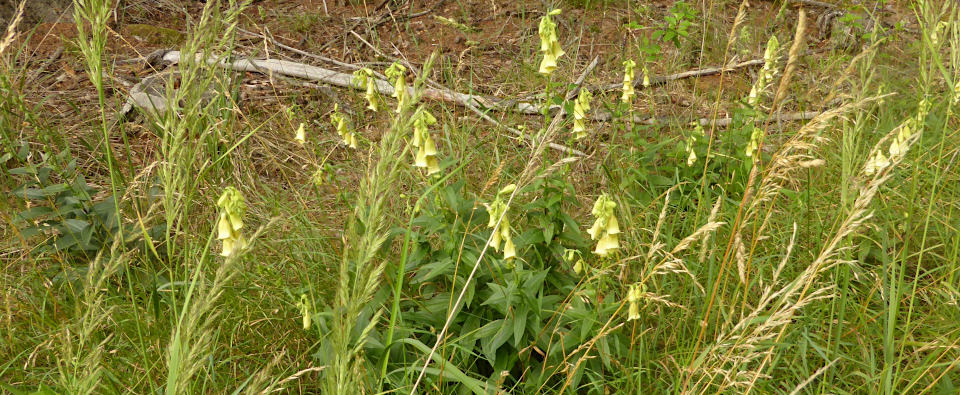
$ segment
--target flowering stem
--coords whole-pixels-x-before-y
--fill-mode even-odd
[[[387,368],[389,361],[389,351],[392,344],[394,330],[399,313],[399,308],[401,292],[403,284],[404,274],[410,248],[410,236],[412,232],[412,223],[415,217],[414,214],[418,212],[426,197],[431,195],[439,186],[444,185],[447,180],[457,173],[468,163],[464,162],[455,169],[446,173],[446,175],[439,179],[428,187],[421,195],[418,199],[410,216],[406,230],[404,234],[403,246],[401,250],[401,254],[394,279],[393,296],[390,319],[384,344],[385,353],[381,365],[381,372],[380,379],[382,384],[383,380],[386,376]]]

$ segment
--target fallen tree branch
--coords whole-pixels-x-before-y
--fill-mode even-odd
[[[352,83],[353,75],[339,72],[316,66],[276,59],[251,59],[247,58],[234,60],[215,59],[211,58],[208,63],[236,71],[261,73],[268,74],[274,73],[287,76],[322,82],[346,88],[359,89]],[[428,88],[423,93],[423,97],[430,99],[464,106],[468,104],[500,111],[510,111],[528,114],[540,114],[539,107],[529,103],[518,103],[511,105],[500,105],[505,100],[491,99],[478,95],[466,94],[444,89]],[[391,96],[394,92],[393,86],[387,81],[380,79],[373,79],[378,92],[382,95]],[[179,51],[166,51],[160,59],[164,63],[179,63],[181,55]]]
[[[652,76],[649,78],[650,86],[655,86],[662,85],[675,80],[715,75],[725,71],[731,71],[742,68],[763,65],[764,59],[760,58],[737,63],[724,68],[720,67],[713,67],[688,71],[664,76]],[[618,90],[622,89],[622,83],[612,83],[601,87],[593,88],[594,92],[600,91],[604,92]],[[642,77],[634,80],[634,87],[641,89],[645,88]]]
[[[359,89],[353,82],[353,75],[295,62],[273,59],[242,59],[230,60],[211,58],[207,62],[235,71],[269,74],[274,73],[284,76],[300,78],[352,89]],[[481,96],[455,92],[429,79],[431,87],[424,90],[422,97],[466,107],[486,120],[503,127],[515,135],[524,136],[523,132],[502,124],[491,117],[483,109],[505,111],[512,111],[529,114],[540,114],[539,107],[529,103],[517,103],[507,106],[497,104],[506,100],[495,101]],[[770,119],[777,122],[804,120],[810,119],[816,116],[819,112],[800,112],[783,114]],[[649,125],[676,122],[676,118],[660,118],[635,116],[633,122]],[[381,79],[373,79],[376,89],[381,95],[392,96],[395,88],[388,82]],[[179,51],[168,51],[157,57],[161,62],[170,64],[179,63],[181,55]],[[702,118],[695,121],[704,126],[712,124],[722,127],[729,126],[732,122],[732,118],[725,118],[714,120]],[[614,120],[612,114],[604,112],[596,112],[591,115],[591,119],[602,122]],[[577,81],[577,87],[581,86],[586,76],[599,63],[596,57]],[[551,142],[551,148],[579,155],[587,155],[580,151]],[[551,110],[560,111],[560,106],[551,106]],[[576,89],[569,94],[576,95]]]
[[[351,88],[352,75],[338,72],[321,67],[274,59],[245,61],[249,64],[238,65],[238,61],[226,66],[239,71],[262,72],[266,70],[290,76],[324,82],[343,87]],[[430,99],[466,107],[470,105],[498,111],[507,111],[530,115],[542,114],[541,107],[533,103],[462,93],[446,89],[431,88],[424,91],[423,96]],[[694,70],[663,76],[655,76],[651,78],[651,86],[661,85],[675,80],[713,75],[725,70],[729,71],[763,64],[764,59],[754,59],[729,66],[725,69],[716,67]],[[270,37],[241,29],[241,33],[265,39],[280,48],[305,56],[340,66],[352,70],[359,70],[359,66],[303,51],[293,47],[285,45]],[[381,73],[375,73],[378,78],[375,83],[380,94],[393,95],[393,89]],[[600,87],[587,88],[594,92],[616,90],[621,88],[622,84],[611,84]],[[381,56],[391,58],[368,42],[355,32],[351,32],[354,36]],[[590,115],[591,120],[601,122],[612,120],[611,114],[598,113]],[[175,51],[167,51],[163,60],[169,62],[179,59],[179,53]],[[548,111],[553,112],[559,111],[560,107],[553,104]],[[634,82],[637,87],[642,88],[642,78]]]

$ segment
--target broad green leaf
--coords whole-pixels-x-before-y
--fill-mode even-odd
[[[63,224],[69,232],[73,233],[78,234],[90,226],[90,222],[84,220],[76,219],[64,219]]]
[[[528,312],[528,308],[524,306],[516,309],[515,316],[513,320],[513,329],[514,343],[519,346],[526,326]]]
[[[54,212],[51,208],[44,206],[36,206],[21,212],[18,215],[18,220],[23,221],[31,221]]]
[[[417,371],[423,371],[433,376],[439,376],[447,380],[457,382],[463,385],[469,389],[475,394],[487,394],[491,392],[483,381],[470,377],[461,370],[454,364],[442,359],[439,353],[433,353],[433,361],[438,364],[442,364],[440,368],[428,367],[424,369],[419,365],[410,366],[390,372],[391,375],[398,372],[405,372],[407,369]],[[396,341],[400,343],[411,345],[424,355],[430,355],[430,348],[421,342],[415,339],[405,338]]]

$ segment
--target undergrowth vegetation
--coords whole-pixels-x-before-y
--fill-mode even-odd
[[[14,394],[201,393],[955,393],[960,374],[960,173],[956,168],[960,145],[960,8],[955,2],[917,1],[907,5],[915,30],[847,18],[840,25],[859,24],[858,45],[813,53],[808,32],[816,20],[777,1],[770,12],[776,23],[761,29],[744,21],[753,9],[747,2],[671,3],[660,22],[645,28],[647,6],[628,4],[623,31],[641,31],[607,67],[618,83],[608,90],[571,43],[568,9],[550,7],[529,12],[537,33],[527,42],[538,55],[517,73],[538,90],[530,96],[538,115],[503,114],[499,126],[482,125],[436,95],[456,72],[448,57],[435,52],[418,64],[399,59],[353,68],[353,90],[330,102],[283,101],[281,111],[240,106],[243,75],[218,66],[237,58],[238,28],[252,15],[267,15],[248,1],[208,1],[188,26],[177,65],[162,90],[167,110],[145,109],[134,119],[117,117],[108,41],[113,0],[74,0],[77,37],[71,48],[93,89],[85,122],[68,129],[46,118],[31,91],[15,20],[0,45],[0,114],[3,205],[0,389]],[[643,116],[640,107],[658,114],[658,89],[668,81],[652,75],[692,50],[720,65],[737,64],[748,51],[759,57],[746,89],[724,92],[736,68],[721,70],[705,118],[681,122]],[[810,85],[818,66],[831,71],[818,88]],[[268,180],[258,167],[283,162]],[[442,19],[465,33],[476,29],[450,18]],[[302,17],[293,29],[309,31],[311,18]],[[505,124],[522,125],[517,136],[505,133]],[[555,4],[589,9],[591,1]],[[802,90],[823,92],[811,102]],[[788,119],[798,109],[812,116]]]

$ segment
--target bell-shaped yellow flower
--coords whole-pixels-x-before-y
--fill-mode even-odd
[[[579,250],[573,249],[565,249],[563,254],[563,258],[566,263],[571,264],[573,269],[576,274],[579,274],[586,269],[585,263],[580,255]]]
[[[585,263],[582,259],[578,259],[574,265],[573,268],[576,274],[580,274],[582,272],[586,269]]]
[[[440,172],[436,146],[429,132],[429,126],[437,123],[437,119],[425,109],[421,108],[414,115],[413,128],[414,130],[411,145],[417,148],[415,156],[415,167],[427,168],[427,174],[430,175]]]
[[[403,108],[407,106],[407,102],[409,99],[409,94],[407,90],[405,79],[405,74],[406,70],[404,66],[401,65],[397,62],[395,62],[385,71],[385,75],[392,80],[394,90],[392,97],[396,98],[398,102],[396,110],[397,114],[401,112]]]
[[[615,235],[621,233],[619,226],[618,221],[616,217],[613,213],[611,207],[610,215],[607,224],[607,235]],[[615,203],[611,202],[614,208],[616,207]]]
[[[704,135],[704,131],[702,126],[699,122],[695,121],[690,123],[694,129],[686,139],[685,144],[685,149],[688,154],[687,161],[687,167],[692,166],[697,162],[696,144]]]
[[[294,139],[301,145],[305,143],[305,127],[304,123],[301,122],[295,134],[295,138]]]
[[[956,105],[960,100],[960,80],[958,80],[954,85],[950,102],[952,105]]]
[[[870,175],[881,171],[890,165],[891,163],[890,159],[885,156],[882,151],[878,151],[866,164],[864,170],[865,174]]]
[[[627,293],[628,311],[628,321],[638,319],[640,318],[639,309],[639,302],[643,294],[642,285],[632,284],[629,288]]]
[[[330,116],[331,122],[334,126],[338,135],[341,137],[343,142],[351,148],[357,148],[357,139],[354,132],[349,127],[347,123],[346,117],[339,112],[339,105],[335,103],[333,111]]]
[[[619,248],[619,240],[617,235],[613,234],[607,233],[599,240],[595,249],[593,252],[601,256],[605,256],[609,254],[609,252],[615,250]]]
[[[605,193],[599,196],[593,207],[592,213],[595,218],[594,223],[588,231],[592,240],[598,240],[597,244],[593,252],[598,255],[603,256],[607,256],[611,252],[619,248],[619,234],[621,231],[615,213],[616,203]]]
[[[234,232],[226,213],[221,211],[220,216],[218,223],[218,239],[223,240],[232,237]]]
[[[246,247],[246,241],[241,234],[235,238],[231,239],[226,239],[222,240],[223,245],[223,249],[220,256],[229,257],[234,256]]]
[[[309,299],[306,294],[302,294],[300,300],[297,304],[297,306],[300,310],[302,317],[302,321],[303,329],[306,330],[310,328],[311,323],[310,310],[310,306]]]
[[[242,219],[245,212],[246,208],[243,198],[239,191],[232,187],[227,187],[217,202],[220,212],[217,228],[217,238],[223,242],[223,248],[221,255],[227,257],[233,256],[245,247],[246,243],[240,232],[244,225]]]
[[[579,94],[574,104],[573,116],[574,120],[573,129],[574,137],[577,139],[581,139],[587,136],[585,122],[587,113],[590,109],[590,102],[592,98],[590,91],[586,89],[582,89]]]
[[[488,227],[493,228],[496,224],[499,218],[505,210],[505,205],[498,197],[491,204],[484,203],[489,216],[488,221]]]
[[[357,87],[365,90],[365,99],[367,100],[368,104],[367,108],[375,112],[379,110],[379,101],[377,96],[376,81],[372,70],[366,67],[354,72],[353,81]]]
[[[317,187],[321,187],[324,182],[324,170],[322,166],[318,166],[317,168],[311,177],[311,182]]]
[[[500,223],[500,227],[494,232],[490,241],[488,244],[492,247],[499,252],[502,244],[506,241],[510,242],[512,246],[511,235],[510,222],[508,217],[504,217]]]
[[[913,134],[913,123],[923,122],[915,119],[911,119],[906,122],[900,129],[897,135],[892,141],[888,151],[892,160],[906,154],[908,147],[907,143]]]
[[[590,229],[588,229],[588,233],[591,237],[592,240],[596,240],[602,234],[603,230],[603,222],[598,219],[594,221],[594,222]]]
[[[431,137],[427,135],[422,145],[418,147],[418,151],[415,160],[415,165],[418,167],[429,167],[429,163],[430,159],[436,159],[435,157],[437,153],[434,142]]]
[[[504,259],[512,259],[516,257],[516,251],[515,246],[511,238],[506,238],[504,246]]]
[[[550,16],[559,15],[561,11],[560,9],[555,9],[545,15],[541,20],[539,24],[540,50],[543,54],[543,58],[540,64],[539,73],[545,75],[549,75],[556,69],[558,59],[565,54],[556,36],[556,24]]]
[[[494,248],[494,250],[499,252],[501,244],[503,244],[504,251],[504,258],[509,260],[516,257],[516,249],[511,236],[511,229],[509,219],[506,215],[507,207],[503,201],[502,197],[511,193],[517,188],[513,183],[500,190],[493,202],[489,204],[484,203],[489,216],[488,227],[493,228],[497,226],[497,222],[501,216],[500,225],[491,236],[488,245]]]
[[[889,148],[889,153],[891,158],[898,157],[906,153],[907,148],[906,145],[906,141],[898,138],[895,138],[891,144]]]
[[[748,97],[748,104],[752,107],[757,107],[759,103],[761,95],[767,88],[777,72],[777,55],[779,48],[779,43],[776,36],[771,36],[767,44],[764,56],[765,61],[763,66],[758,74],[757,79],[752,87]]]
[[[780,47],[780,43],[775,35],[771,35],[769,40],[765,49],[764,56],[765,65],[770,64],[776,63],[777,59],[776,59]]]
[[[439,162],[437,158],[434,156],[430,156],[428,157],[427,158],[427,165],[428,175],[431,175],[440,172]]]
[[[631,103],[635,95],[634,83],[636,63],[632,60],[623,61],[624,69],[624,76],[623,81],[621,101],[628,104]]]
[[[745,149],[744,153],[746,157],[753,157],[755,162],[757,159],[754,155],[759,147],[759,145],[763,137],[763,130],[757,127],[754,127],[749,141]]]
[[[642,68],[643,77],[642,80],[642,84],[644,88],[646,88],[650,87],[651,83],[649,76],[649,70],[648,70],[646,65],[645,64]]]

